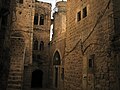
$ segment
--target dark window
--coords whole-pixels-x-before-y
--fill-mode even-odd
[[[19,0],[19,3],[23,4],[23,0]]]
[[[34,19],[34,25],[38,25],[38,14],[35,14]]]
[[[89,68],[92,68],[93,66],[93,60],[91,59],[89,59]]]
[[[44,50],[44,42],[42,41],[41,40],[39,49],[40,51]]]
[[[80,21],[81,19],[81,12],[80,10],[77,14],[77,21]]]
[[[40,15],[40,25],[44,25],[44,15],[42,15],[44,14]]]
[[[56,51],[53,58],[53,65],[60,65],[61,63],[60,55],[58,51]]]
[[[87,15],[87,10],[86,6],[83,10],[83,17],[84,19]]]
[[[33,49],[36,50],[38,50],[38,41],[36,41],[38,40],[34,41]]]

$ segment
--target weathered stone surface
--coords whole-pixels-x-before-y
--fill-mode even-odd
[[[56,5],[55,9],[56,9],[53,14],[54,21],[53,22],[53,33],[52,37],[53,35],[52,40],[50,46],[50,55],[51,63],[52,67],[51,65],[51,71],[53,72],[50,72],[51,76],[50,75],[51,79],[50,78],[51,82],[54,82],[51,85],[53,88],[63,90],[64,88],[64,56],[65,44],[66,28],[66,2],[64,1],[60,1],[56,3]],[[56,61],[57,63],[56,57],[59,58],[59,64],[55,64]],[[56,52],[57,54],[61,57],[56,56]],[[58,69],[58,72],[55,70]]]
[[[69,53],[66,57],[65,60],[65,90],[105,90],[113,89],[117,90],[119,89],[118,86],[119,86],[117,76],[116,74],[117,70],[115,66],[116,64],[116,59],[112,58],[114,57],[109,55],[114,51],[109,51],[110,45],[111,44],[110,37],[111,33],[114,32],[113,26],[110,28],[107,26],[113,22],[108,22],[110,18],[108,17],[112,14],[116,16],[120,13],[114,11],[116,7],[119,12],[120,7],[118,5],[119,1],[117,0],[117,3],[114,2],[116,1],[114,0],[106,0],[96,1],[88,0],[90,1],[84,0],[78,0],[74,1],[72,0],[68,0],[67,3],[67,27],[66,46],[65,51],[66,49],[66,54]],[[93,59],[94,60],[92,70],[90,70],[89,64],[89,60],[91,55],[95,55]],[[77,21],[77,14],[80,10],[81,12],[81,20],[79,21]],[[87,15],[84,19],[83,17],[84,11],[82,10],[86,7],[87,9]],[[85,68],[85,62],[83,58],[84,57],[86,57],[87,61],[87,65]],[[76,73],[77,71],[80,79],[75,79],[78,77]],[[85,77],[88,79],[83,79],[84,75],[88,75]],[[77,83],[79,84],[79,86],[73,85]],[[78,49],[79,53],[74,52]],[[113,20],[116,17],[112,17]],[[76,63],[74,62],[78,62],[81,64]],[[74,83],[74,79],[76,81]],[[111,83],[112,84],[114,85],[111,86]],[[87,83],[87,84],[85,83],[86,81]],[[78,70],[76,69],[79,68]]]

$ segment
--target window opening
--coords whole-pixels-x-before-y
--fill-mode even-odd
[[[38,14],[35,14],[34,19],[34,25],[38,25]]]
[[[87,15],[87,10],[86,6],[83,10],[83,17],[84,19]]]

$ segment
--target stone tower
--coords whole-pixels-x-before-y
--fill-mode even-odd
[[[34,88],[43,88],[41,87],[45,88],[48,87],[49,71],[50,60],[49,57],[49,50],[50,34],[51,18],[51,7],[52,7],[50,3],[42,2],[35,2],[35,8],[34,19],[33,36],[33,58],[32,75],[32,80],[31,87]]]
[[[50,68],[52,68],[51,72],[52,70],[52,75],[51,75],[52,77],[51,78],[53,83],[53,87],[57,89],[63,90],[64,72],[64,60],[63,62],[64,54],[65,45],[66,27],[66,2],[64,1],[60,1],[56,3],[56,6],[54,10],[53,19],[54,17],[53,24],[53,35],[51,43],[51,61],[52,67]]]
[[[32,0],[16,0],[15,4],[13,0],[11,2],[14,6],[12,14],[13,14],[11,26],[11,30],[10,41],[11,45],[10,46],[10,66],[8,80],[8,85],[7,90],[19,90],[24,89],[26,90],[30,88],[31,77],[31,73],[32,57],[32,49],[33,31],[33,24],[34,10],[34,6]]]

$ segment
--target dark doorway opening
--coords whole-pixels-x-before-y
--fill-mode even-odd
[[[57,89],[58,85],[58,69],[59,68],[55,67],[55,86]]]
[[[32,77],[31,88],[42,88],[43,75],[43,72],[40,70],[36,70],[32,72]]]

